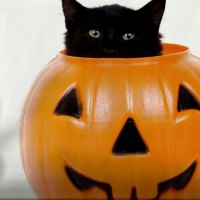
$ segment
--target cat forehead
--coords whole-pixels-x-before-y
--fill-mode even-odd
[[[117,17],[127,15],[133,15],[135,12],[136,11],[131,9],[118,5],[119,4],[114,4],[112,5],[108,5],[97,8],[94,10],[93,10],[94,12],[97,11],[102,14],[110,17]],[[97,15],[97,12],[96,13]]]
[[[119,14],[126,10],[127,12],[127,8],[121,6],[117,4],[113,4],[115,5],[110,5],[102,7],[103,10],[104,8],[105,13],[109,15],[112,15]]]

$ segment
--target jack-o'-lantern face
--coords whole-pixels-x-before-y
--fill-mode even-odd
[[[200,80],[194,72],[200,75],[200,71],[196,66],[196,60],[189,59],[188,52],[186,57],[178,55],[170,58],[163,56],[159,62],[159,57],[151,58],[154,62],[149,65],[141,59],[134,59],[131,64],[121,58],[116,62],[111,59],[101,61],[94,64],[90,59],[82,59],[81,64],[74,58],[68,58],[67,62],[59,57],[54,61],[50,63],[50,67],[39,78],[28,99],[24,116],[22,130],[23,160],[27,175],[34,189],[40,198],[101,199],[142,199],[165,198],[195,198],[200,197],[198,185],[200,179],[198,169],[200,147],[199,143],[200,139],[199,131],[200,127],[200,90],[199,86]],[[188,65],[193,69],[190,71]]]

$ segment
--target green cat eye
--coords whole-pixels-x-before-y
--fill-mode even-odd
[[[136,36],[132,33],[127,33],[122,36],[124,40],[130,40],[134,38]]]
[[[89,31],[89,35],[93,38],[97,38],[98,39],[101,35],[101,33],[97,30],[93,29]]]

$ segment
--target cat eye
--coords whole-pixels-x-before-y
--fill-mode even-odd
[[[97,30],[93,29],[89,31],[89,35],[93,38],[94,38],[98,39],[101,35],[101,33]]]
[[[132,33],[127,33],[122,36],[124,40],[130,40],[134,38],[136,36]]]

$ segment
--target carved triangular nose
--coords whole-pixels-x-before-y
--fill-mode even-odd
[[[144,154],[148,153],[148,149],[143,140],[137,128],[133,119],[132,118],[128,118],[117,139],[114,145],[112,152],[114,155],[118,155],[137,154]]]

